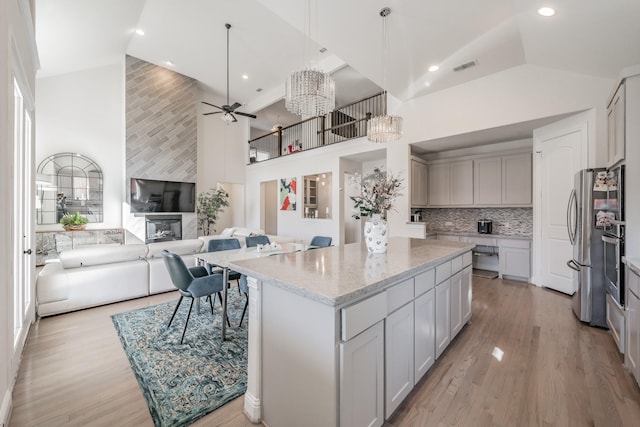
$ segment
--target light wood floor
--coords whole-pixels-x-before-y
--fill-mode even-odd
[[[640,426],[640,391],[627,371],[608,331],[581,325],[570,310],[570,297],[523,283],[497,279],[491,280],[474,277],[473,321],[463,329],[448,349],[386,425],[395,426]],[[32,326],[13,396],[13,411],[9,426],[153,426],[144,399],[111,322],[110,314],[177,299],[174,294],[165,294],[43,319]],[[239,398],[193,424],[197,426],[251,426],[242,413],[243,398]],[[496,346],[504,352],[501,362],[491,355]]]

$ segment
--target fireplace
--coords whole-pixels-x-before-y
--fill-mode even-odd
[[[145,243],[159,242],[177,240],[182,240],[182,215],[145,215],[146,229]]]

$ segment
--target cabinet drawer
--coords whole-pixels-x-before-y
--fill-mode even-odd
[[[463,254],[463,267],[466,267],[472,264],[472,253],[470,252],[466,252],[468,253]]]
[[[435,286],[435,269],[431,269],[427,271],[419,274],[415,278],[415,296],[417,297],[421,295],[431,289]]]
[[[524,249],[529,249],[530,245],[530,241],[528,240],[503,239],[499,239],[497,242],[499,247],[519,248]]]
[[[341,312],[341,340],[346,341],[354,337],[369,327],[386,317],[387,311],[387,292],[382,292],[353,305],[342,309]]]
[[[451,261],[448,261],[436,267],[436,284],[438,284],[447,279],[451,276],[452,268]]]
[[[410,301],[414,299],[414,279],[411,278],[397,284],[387,289],[387,314],[390,314]]]
[[[461,255],[452,260],[451,263],[451,273],[455,273],[461,270],[463,266],[463,256]]]
[[[468,237],[468,242],[471,243],[475,243],[476,245],[489,246],[497,246],[495,238],[477,237]]]

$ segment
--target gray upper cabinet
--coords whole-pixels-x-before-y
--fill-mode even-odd
[[[625,155],[625,85],[623,82],[617,89],[607,108],[607,150],[608,166],[610,167],[624,159]]]
[[[498,206],[502,204],[502,162],[500,157],[486,158],[474,160],[474,199],[476,204],[485,205],[489,206],[494,205]]]
[[[486,154],[466,157],[448,161],[436,161],[428,164],[428,207],[530,207],[532,203],[532,156],[530,151],[507,154]]]
[[[428,204],[430,207],[453,206],[473,206],[473,161],[469,160],[430,164],[428,167]]]
[[[427,182],[428,180],[427,165],[417,160],[411,159],[411,207],[426,207],[428,203],[427,196]]]
[[[502,206],[528,206],[532,205],[532,158],[531,153],[522,153],[502,157]]]
[[[433,164],[428,166],[428,177],[427,181],[428,187],[428,205],[434,207],[450,205],[450,189],[449,191],[450,183],[450,165],[447,163],[443,163],[439,164]]]

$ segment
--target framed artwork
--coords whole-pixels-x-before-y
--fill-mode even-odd
[[[296,211],[296,178],[285,178],[280,180],[280,210]]]

